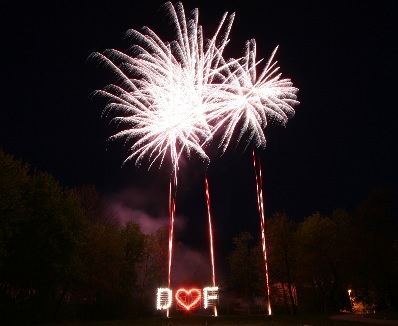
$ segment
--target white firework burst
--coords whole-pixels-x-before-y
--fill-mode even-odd
[[[220,77],[220,71],[225,70],[226,63],[222,57],[222,53],[227,43],[234,16],[226,13],[223,17],[214,36],[209,40],[204,40],[202,28],[198,23],[198,9],[193,11],[191,18],[187,19],[182,4],[178,2],[174,7],[169,1],[166,5],[176,31],[177,39],[171,42],[163,42],[149,27],[144,27],[142,31],[132,30],[127,32],[134,42],[132,48],[134,55],[129,55],[113,49],[104,51],[104,53],[95,53],[91,56],[104,63],[116,73],[119,81],[118,85],[112,84],[94,93],[109,99],[103,113],[113,115],[112,122],[116,122],[121,130],[111,137],[110,140],[124,138],[126,144],[131,145],[129,154],[125,161],[135,159],[138,166],[146,156],[150,163],[149,167],[159,158],[161,165],[167,153],[169,153],[174,169],[177,169],[180,156],[184,151],[189,156],[192,150],[205,160],[209,160],[202,147],[212,136],[205,113],[214,109],[219,101],[218,90],[214,86],[213,81]]]
[[[254,140],[256,147],[264,147],[266,143],[264,131],[268,121],[284,125],[295,113],[293,106],[299,103],[296,95],[298,90],[288,78],[282,78],[276,61],[273,61],[277,48],[273,52],[258,78],[256,72],[261,60],[256,62],[256,44],[254,38],[246,43],[245,56],[238,60],[232,60],[228,66],[224,66],[224,82],[219,87],[219,105],[211,108],[207,113],[208,120],[212,127],[213,135],[222,128],[222,138],[219,145],[225,151],[229,144],[233,134],[238,125],[242,125],[237,141],[238,143],[244,134],[248,134],[247,143]]]

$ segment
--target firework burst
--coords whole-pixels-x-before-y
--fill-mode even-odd
[[[178,169],[178,161],[183,151],[189,156],[193,150],[204,160],[209,160],[202,146],[211,139],[212,135],[205,113],[218,106],[219,98],[217,91],[212,82],[220,76],[220,71],[225,69],[227,65],[222,57],[222,53],[227,43],[234,16],[226,13],[223,17],[214,36],[208,40],[204,40],[202,28],[198,23],[198,9],[194,10],[191,18],[187,19],[182,4],[178,2],[174,7],[169,1],[166,6],[176,30],[177,38],[171,42],[163,42],[149,27],[144,27],[142,31],[128,30],[128,37],[133,40],[132,52],[136,55],[132,56],[113,49],[104,51],[104,53],[94,53],[92,57],[104,63],[116,74],[119,81],[118,85],[109,85],[94,94],[104,97],[109,101],[104,110],[104,115],[113,115],[111,121],[117,124],[121,131],[110,137],[110,140],[124,138],[126,144],[131,145],[128,156],[125,161],[135,159],[138,166],[146,156],[151,165],[159,158],[161,166],[167,153],[169,153],[174,169]]]
[[[224,81],[219,87],[220,105],[212,108],[207,114],[209,123],[212,127],[213,134],[222,129],[222,138],[219,145],[225,151],[229,144],[237,126],[241,125],[240,131],[237,142],[246,134],[248,134],[247,144],[253,140],[256,147],[265,147],[266,141],[264,130],[267,125],[268,121],[279,124],[285,125],[290,117],[295,113],[293,106],[299,103],[296,94],[299,90],[294,87],[290,79],[281,77],[277,63],[274,59],[277,47],[273,52],[258,78],[256,71],[262,60],[256,61],[256,41],[252,39],[246,43],[245,55],[240,60],[231,60],[229,65],[224,66],[223,75]]]

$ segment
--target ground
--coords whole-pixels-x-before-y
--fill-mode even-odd
[[[394,325],[398,326],[398,312],[391,312],[385,313],[381,312],[376,314],[366,315],[343,314],[335,315],[314,315],[300,314],[292,316],[276,315],[278,316],[254,315],[240,315],[220,316],[216,318],[209,316],[181,316],[169,318],[143,318],[134,320],[122,321],[81,322],[59,322],[55,324],[48,324],[45,326],[62,326],[66,325],[71,326],[200,326],[233,326],[237,325],[242,326],[345,326]]]

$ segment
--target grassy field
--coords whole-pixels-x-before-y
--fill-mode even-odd
[[[210,326],[232,326],[236,325],[243,326],[325,326],[357,326],[378,325],[377,321],[378,317],[381,319],[386,319],[385,317],[373,315],[369,319],[369,323],[335,320],[331,319],[329,315],[304,315],[286,316],[246,315],[236,315],[232,316],[220,316],[216,318],[207,316],[184,316],[168,318],[145,318],[132,320],[116,321],[86,322],[60,322],[56,324],[46,325],[49,326],[124,326]],[[387,319],[395,319],[395,315],[391,317]]]

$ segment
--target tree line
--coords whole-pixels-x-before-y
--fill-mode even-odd
[[[272,290],[270,294],[272,306],[278,310],[293,314],[299,311],[312,312],[344,311],[364,312],[371,310],[390,308],[398,309],[398,238],[397,193],[388,188],[376,188],[359,205],[354,214],[344,209],[335,209],[329,217],[317,212],[299,222],[292,220],[284,212],[274,214],[267,222],[266,234],[269,277]],[[256,308],[255,299],[264,296],[265,291],[264,262],[261,246],[253,241],[253,235],[247,232],[243,232],[234,238],[234,248],[229,258],[231,269],[230,282],[243,298],[248,312]]]
[[[71,189],[65,188],[48,173],[34,170],[27,164],[0,150],[0,321],[38,321],[72,319],[84,320],[126,318],[154,314],[154,294],[157,288],[167,284],[168,229],[162,227],[153,234],[144,234],[139,224],[129,222],[122,226],[115,222],[118,218],[105,204],[94,186],[83,186]],[[330,217],[316,213],[299,222],[292,221],[285,213],[274,214],[267,222],[267,247],[270,282],[272,286],[271,299],[274,308],[292,313],[303,311],[326,311],[352,307],[356,300],[370,306],[397,306],[398,284],[398,261],[397,194],[391,190],[377,189],[362,203],[355,214],[337,208]],[[227,258],[229,267],[221,282],[220,313],[240,312],[238,302],[248,314],[265,308],[264,262],[261,248],[251,233],[243,232],[233,239],[233,249]],[[354,290],[351,302],[347,289]]]
[[[63,188],[49,173],[33,171],[27,164],[0,150],[0,321],[26,321],[30,322],[74,318],[82,320],[128,318],[147,313],[153,309],[148,302],[152,302],[156,287],[167,285],[167,252],[168,230],[163,228],[151,235],[144,235],[139,224],[129,222],[121,228],[116,222],[118,217],[107,209],[94,186],[84,186],[74,189]]]

